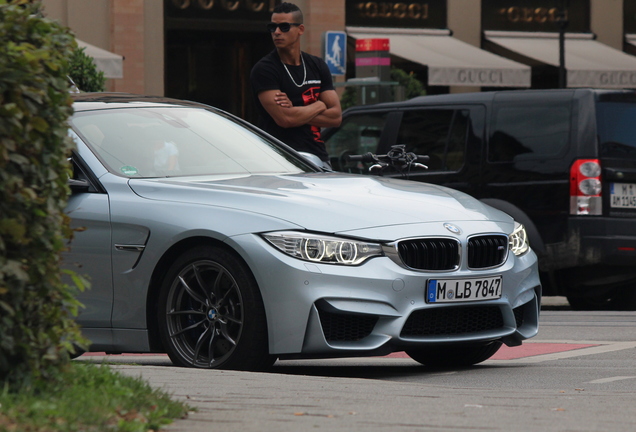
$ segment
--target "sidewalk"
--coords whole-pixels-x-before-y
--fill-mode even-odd
[[[162,429],[166,432],[208,432],[216,425],[231,430],[240,430],[244,432],[292,432],[309,430],[394,432],[398,430],[465,430],[469,429],[492,430],[494,417],[498,428],[538,432],[560,430],[549,418],[552,409],[561,405],[564,394],[542,390],[464,388],[453,391],[441,386],[419,383],[327,376],[315,376],[193,369],[173,367],[167,355],[121,356],[105,356],[102,360],[110,360],[112,368],[127,375],[144,377],[154,387],[160,388],[198,410]],[[410,368],[415,373],[422,374],[419,364],[406,357],[387,356],[365,359],[341,359],[337,361],[345,368],[351,362],[362,368],[376,367],[385,368],[388,375],[396,371],[408,376]],[[567,298],[550,296],[542,299],[543,306],[548,309],[569,309]],[[492,367],[496,364],[504,369],[516,366],[508,360],[494,360],[486,363],[485,368]],[[574,429],[583,428],[585,421],[569,420]],[[441,371],[436,374],[453,373],[452,371]],[[100,361],[100,356],[95,356],[92,361]]]
[[[203,370],[151,365],[139,366],[122,364],[112,365],[113,369],[130,376],[140,376],[197,410],[161,429],[166,432],[206,432],[218,429],[247,432],[289,432],[323,430],[331,432],[371,431],[375,432],[452,431],[509,431],[538,432],[571,430],[584,431],[602,431],[609,424],[611,430],[631,430],[624,427],[632,422],[629,412],[634,401],[622,395],[584,392],[582,388],[529,388],[513,384],[538,374],[553,374],[542,365],[526,363],[522,360],[487,360],[476,373],[466,374],[466,378],[477,379],[482,385],[471,384],[469,380],[460,386],[440,384],[438,377],[462,372],[450,370],[426,371],[410,358],[336,359],[324,374],[257,373],[219,370]],[[362,378],[339,376],[338,371],[349,367],[381,369],[380,377],[369,376]],[[413,381],[407,378],[413,374],[423,376],[423,380]],[[393,375],[403,376],[405,380],[382,379]],[[512,385],[502,386],[495,383],[506,379]],[[611,403],[611,411],[602,405]]]
[[[566,297],[558,296],[545,296],[541,298],[542,309],[547,308],[554,309],[552,308],[565,309],[569,309],[569,304]]]

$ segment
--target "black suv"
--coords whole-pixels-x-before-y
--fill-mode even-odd
[[[574,309],[636,309],[636,91],[577,89],[573,90],[524,90],[423,96],[408,101],[355,107],[344,111],[342,126],[325,131],[324,137],[333,168],[338,171],[369,174],[370,163],[348,161],[347,154],[386,154],[393,145],[404,144],[407,151],[430,156],[427,170],[412,170],[409,179],[443,185],[463,191],[509,214],[526,226],[532,247],[539,256],[545,295],[566,295]],[[383,175],[397,176],[402,174],[388,172]]]

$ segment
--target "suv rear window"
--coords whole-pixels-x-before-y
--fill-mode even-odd
[[[631,159],[636,157],[636,102],[602,102],[598,104],[597,115],[598,132],[600,141],[601,155],[605,157],[622,158],[629,156]]]
[[[569,100],[547,100],[543,102],[535,102],[530,105],[501,104],[495,109],[493,115],[493,130],[489,145],[488,158],[489,162],[515,162],[523,160],[554,158],[560,155],[568,143],[569,137],[571,108]]]

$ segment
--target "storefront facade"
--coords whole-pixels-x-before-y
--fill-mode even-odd
[[[569,87],[587,86],[617,88],[636,88],[636,0],[438,0],[368,1],[354,0],[304,0],[295,2],[304,12],[307,30],[303,38],[303,50],[323,57],[324,34],[328,31],[346,31],[348,36],[346,76],[335,78],[340,83],[355,76],[355,41],[364,38],[390,38],[391,64],[413,73],[423,81],[431,94],[502,88],[553,88],[558,86],[560,11],[565,4],[567,12],[565,68]],[[46,14],[70,27],[81,41],[123,56],[123,77],[108,79],[108,90],[160,95],[195,100],[217,106],[252,121],[255,116],[249,82],[249,72],[254,63],[273,48],[269,34],[263,28],[278,0],[90,0],[43,0]]]
[[[484,47],[493,52],[521,62],[532,67],[532,88],[552,88],[559,87],[636,88],[636,57],[622,52],[622,47],[615,48],[598,40],[592,28],[592,7],[594,3],[589,0],[571,0],[556,2],[566,5],[567,9],[552,6],[556,3],[550,0],[527,0],[524,7],[509,6],[510,0],[484,0],[482,8],[482,28],[484,36]],[[564,73],[560,81],[559,73],[562,66]],[[603,2],[605,7],[612,2]],[[560,42],[561,32],[564,38]]]

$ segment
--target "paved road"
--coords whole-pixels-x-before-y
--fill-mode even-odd
[[[522,347],[501,349],[493,359],[478,366],[461,370],[430,370],[401,355],[380,358],[277,362],[271,374],[227,371],[204,371],[172,367],[166,356],[110,356],[108,360],[117,363],[113,367],[126,374],[142,377],[195,407],[197,411],[167,427],[166,431],[194,432],[215,430],[275,432],[317,430],[342,431],[632,431],[636,430],[636,312],[575,312],[564,310],[542,311],[540,335]],[[102,361],[100,356],[81,356],[82,361]]]

